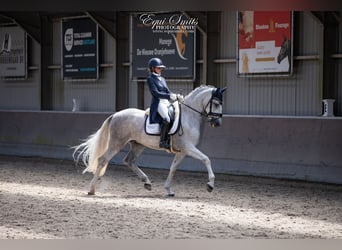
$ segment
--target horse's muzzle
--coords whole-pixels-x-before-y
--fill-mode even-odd
[[[222,119],[219,117],[211,117],[210,119],[209,117],[209,122],[211,127],[217,127],[221,126],[222,122]]]

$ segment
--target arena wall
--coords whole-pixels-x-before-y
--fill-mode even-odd
[[[211,159],[214,172],[242,175],[250,175],[342,184],[342,133],[342,118],[332,117],[303,117],[259,116],[232,116],[224,115],[222,128],[211,128],[205,123],[203,127],[203,135],[200,142],[199,147]],[[0,154],[30,157],[37,156],[72,160],[72,146],[78,144],[89,135],[97,130],[110,113],[81,112],[17,111],[0,111]],[[146,149],[138,161],[139,166],[153,168],[169,168],[173,155],[162,152]],[[181,170],[196,171],[207,171],[200,161],[187,157],[180,166]],[[128,148],[128,146],[112,159],[113,163],[120,164]]]

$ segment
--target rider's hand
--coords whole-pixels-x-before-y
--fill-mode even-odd
[[[183,95],[179,94],[177,94],[177,99],[182,102],[184,102],[184,98]]]
[[[170,99],[173,101],[177,100],[177,95],[173,93],[170,94]]]

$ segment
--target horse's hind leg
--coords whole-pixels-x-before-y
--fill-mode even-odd
[[[171,188],[171,183],[174,175],[181,161],[184,159],[185,155],[186,154],[178,153],[177,153],[174,158],[170,168],[169,174],[166,181],[165,182],[164,186],[167,191],[168,196],[174,196],[174,193]]]
[[[151,182],[148,177],[136,164],[136,160],[140,155],[143,151],[145,147],[142,145],[133,141],[130,143],[131,147],[131,148],[129,152],[126,156],[123,161],[131,170],[137,174],[140,179],[144,182],[144,186],[147,190],[151,190]]]
[[[88,193],[88,195],[94,195],[95,193],[95,187],[96,183],[99,179],[99,177],[103,176],[107,167],[108,164],[111,159],[118,151],[119,150],[110,150],[110,148],[108,148],[106,152],[100,157],[98,159],[98,166],[96,170],[93,178],[90,184],[90,189]]]

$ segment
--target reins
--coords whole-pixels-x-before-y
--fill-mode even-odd
[[[186,104],[182,101],[179,99],[178,98],[179,103],[180,103],[193,111],[207,118],[212,115],[214,116],[221,117],[222,117],[222,114],[214,113],[211,111],[211,107],[210,108],[210,112],[208,113],[199,111],[192,107]],[[212,103],[213,97],[212,97],[207,104],[206,107],[210,104],[211,105]]]
[[[226,87],[222,89],[218,88],[214,90],[212,90],[212,95],[210,99],[206,105],[203,111],[200,111],[196,109],[185,103],[183,98],[181,98],[181,99],[177,97],[178,102],[201,116],[208,118],[208,122],[212,123],[215,122],[223,116],[222,113],[217,113],[212,111],[213,104],[213,100],[215,100],[221,104],[221,106],[223,102],[222,99],[222,94],[226,89]],[[183,128],[182,123],[180,120],[180,125],[178,133],[180,136],[183,135]],[[210,104],[209,112],[206,112],[207,108]]]
[[[208,114],[197,110],[194,108],[186,104],[182,101],[179,99],[178,98],[179,103],[180,103],[188,108],[201,115],[202,116],[208,117]]]

